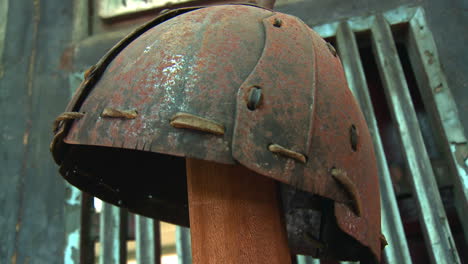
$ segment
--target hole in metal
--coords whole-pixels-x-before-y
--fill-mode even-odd
[[[275,18],[274,21],[273,26],[278,27],[278,28],[282,26],[282,22],[283,23],[281,19]]]
[[[252,87],[249,93],[249,95],[247,103],[247,108],[252,111],[258,108],[261,102],[262,97],[262,93],[261,88],[257,87]]]
[[[357,151],[358,139],[358,134],[356,126],[353,124],[352,124],[349,131],[350,133],[350,141],[352,150],[355,152]]]

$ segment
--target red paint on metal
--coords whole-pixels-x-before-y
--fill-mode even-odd
[[[358,241],[380,260],[380,205],[376,162],[368,129],[356,102],[347,86],[340,60],[333,55],[320,37],[295,17],[247,6],[217,6],[189,12],[171,19],[138,35],[138,39],[129,43],[105,65],[98,66],[96,71],[102,71],[98,79],[91,76],[82,86],[79,93],[88,88],[89,94],[72,99],[71,108],[87,113],[83,118],[72,123],[69,131],[63,141],[68,144],[76,144],[136,149],[178,156],[184,156],[230,164],[238,162],[256,172],[301,189],[335,201],[335,216],[340,229]],[[176,112],[186,112],[223,124],[226,132],[220,136],[174,128],[168,123]],[[330,170],[335,167],[343,170],[356,186],[362,200],[362,217],[354,215],[352,202],[347,192],[331,175]],[[137,109],[138,117],[128,120],[99,117],[105,107],[120,109]],[[308,161],[304,164],[268,151],[269,144],[277,144],[306,156]],[[246,108],[249,92],[253,86],[260,87],[263,96],[261,105],[253,111]],[[348,129],[353,125],[360,131],[358,152],[352,150]],[[62,144],[64,129],[56,135],[55,142]],[[60,147],[53,147],[56,157],[60,156]],[[279,28],[276,20],[281,20]],[[92,90],[86,85],[94,85]]]

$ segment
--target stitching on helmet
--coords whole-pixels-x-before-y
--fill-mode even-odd
[[[121,110],[110,108],[105,108],[101,114],[101,117],[117,118],[132,119],[136,118],[138,114],[139,113],[135,110],[134,109],[130,110]]]
[[[170,125],[176,128],[191,129],[214,134],[218,135],[222,135],[225,133],[225,129],[223,125],[214,121],[188,113],[178,112],[171,118]]]
[[[335,168],[331,168],[331,174],[341,185],[347,192],[350,196],[354,203],[354,210],[356,214],[356,215],[360,217],[362,212],[362,206],[361,202],[360,195],[357,188],[353,182],[347,175],[347,174],[344,170]]]
[[[306,163],[307,159],[306,156],[300,153],[283,147],[277,144],[271,144],[268,146],[268,150],[276,154],[282,155],[287,157],[292,158],[301,162],[302,163]]]
[[[69,120],[73,120],[82,118],[84,115],[84,113],[78,112],[65,112],[61,114],[60,114],[55,120],[53,124],[53,130],[55,134],[58,130],[60,126],[62,121]]]

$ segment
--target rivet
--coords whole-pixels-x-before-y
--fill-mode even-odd
[[[275,18],[274,21],[273,26],[278,27],[278,28],[282,26],[282,20],[278,18]]]
[[[336,50],[331,43],[327,42],[326,44],[328,48],[332,54],[332,55],[336,57],[337,56],[337,52]]]
[[[262,97],[262,92],[260,88],[258,87],[252,87],[250,91],[247,104],[247,108],[252,111],[256,109],[257,109],[260,104]]]
[[[354,152],[357,151],[358,141],[358,132],[356,127],[353,123],[353,125],[351,125],[349,130],[350,136],[350,141],[351,147]]]

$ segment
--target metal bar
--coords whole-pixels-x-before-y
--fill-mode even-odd
[[[99,7],[99,13],[100,18],[105,19],[109,19],[125,15],[129,15],[134,14],[140,12],[162,7],[166,5],[170,5],[175,3],[182,4],[191,1],[189,0],[181,0],[173,1],[169,0],[149,1],[128,1],[124,2],[120,0],[101,0]]]
[[[8,18],[8,8],[9,0],[0,0],[0,80],[3,76],[4,67],[3,64],[3,54],[5,43],[6,33]]]
[[[67,182],[65,184],[65,190],[66,196],[64,208],[65,226],[65,236],[64,263],[67,264],[80,263],[81,248],[80,245],[81,237],[82,233],[81,229],[82,199],[82,192]],[[72,94],[81,81],[81,78],[71,79],[69,74],[69,82],[70,94]]]
[[[412,175],[410,178],[414,192],[413,194],[417,200],[420,218],[432,263],[461,263],[458,255],[443,206],[427,152],[425,148],[418,122],[404,74],[390,27],[382,15],[378,15],[372,27],[372,44],[378,67],[381,75],[386,96],[389,103],[393,119],[398,125],[399,135],[407,166]]]
[[[384,255],[388,263],[412,263],[407,242],[402,223],[393,186],[381,137],[380,137],[378,125],[371,99],[355,36],[348,22],[342,22],[339,26],[336,37],[338,49],[340,56],[348,82],[350,88],[357,99],[363,112],[373,139],[374,147],[379,169],[379,180],[381,195],[382,230],[389,244],[384,251]]]
[[[93,201],[94,197],[87,193],[81,193],[82,198],[81,203],[81,223],[80,246],[80,261],[75,263],[95,263],[95,251],[94,253],[95,245],[95,237],[93,234],[93,226],[92,219],[95,214],[95,210],[93,205]]]
[[[66,197],[64,209],[65,223],[65,236],[64,263],[67,264],[80,263],[80,257],[81,223],[81,200],[82,198],[81,193],[78,189],[67,183],[66,183],[65,187],[66,193]]]
[[[417,8],[413,7],[409,7],[405,5],[403,5],[398,8],[387,11],[383,13],[383,15],[385,19],[389,24],[393,25],[397,24],[406,23],[410,21],[414,15],[417,9]]]
[[[73,31],[71,35],[72,41],[72,42],[76,42],[88,37],[89,33],[89,13],[88,13],[90,1],[74,0],[73,3]]]
[[[154,264],[156,259],[155,258],[155,248],[154,225],[154,220],[149,218],[144,217],[139,215],[135,215],[135,219],[136,227],[135,226],[136,234],[136,255],[137,263],[143,263]]]
[[[309,256],[299,255],[297,255],[297,264],[320,264],[320,260],[318,259],[313,258]]]
[[[122,209],[107,203],[103,203],[100,218],[100,239],[101,251],[99,257],[99,264],[122,264],[126,263],[126,242],[122,234],[122,229],[124,229],[122,213]]]
[[[467,141],[462,124],[461,124],[455,101],[448,86],[447,79],[443,72],[434,40],[425,19],[423,9],[419,8],[409,24],[409,36],[407,44],[408,52],[418,83],[418,86],[425,105],[437,130],[441,144],[449,165],[450,172],[453,176],[453,183],[455,191],[455,204],[465,236],[465,240],[468,241],[468,148]]]
[[[158,221],[153,221],[153,227],[154,233],[153,231],[154,239],[154,248],[155,260],[155,264],[161,264],[162,247],[161,238],[161,233],[160,222]]]
[[[320,25],[316,25],[314,26],[310,25],[313,29],[316,32],[323,38],[327,38],[332,37],[336,35],[336,31],[338,26],[338,22],[332,22],[334,23],[329,23]]]
[[[401,6],[401,7],[384,12],[384,16],[390,24],[396,24],[407,23],[414,15],[417,9],[417,8],[405,6]],[[366,16],[358,16],[348,19],[348,23],[354,32],[367,31],[371,27],[373,22],[374,16],[364,15]],[[307,24],[313,28],[322,38],[327,38],[335,36],[339,26],[339,22],[335,22],[323,24],[315,25],[307,21]]]
[[[191,243],[190,229],[185,227],[177,226],[176,227],[176,250],[178,257],[178,263],[181,264],[192,264]]]

